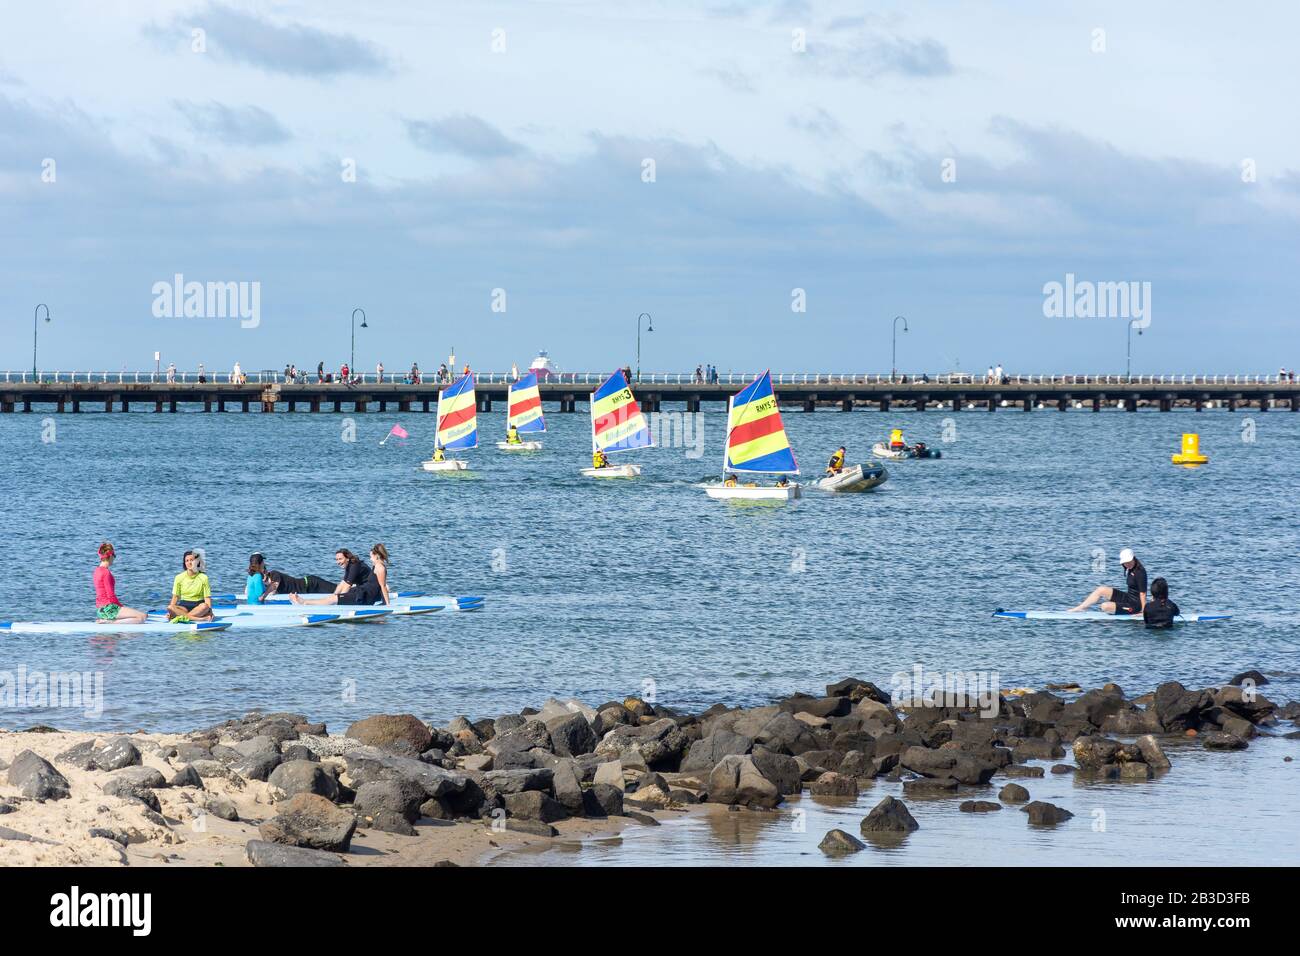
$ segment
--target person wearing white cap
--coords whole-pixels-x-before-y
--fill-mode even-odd
[[[1097,603],[1102,612],[1114,614],[1142,614],[1147,603],[1147,571],[1130,548],[1125,548],[1120,551],[1119,559],[1126,572],[1126,584],[1124,589],[1107,586],[1099,586],[1082,602],[1069,610],[1073,612],[1085,611]]]

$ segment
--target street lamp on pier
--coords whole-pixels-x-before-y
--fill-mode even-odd
[[[903,330],[905,333],[909,331],[906,318],[900,315],[895,317],[893,321],[893,327],[891,357],[891,382],[895,381],[896,373],[896,347],[897,325],[899,321],[903,321]]]
[[[640,313],[637,318],[637,337],[636,360],[636,374],[635,379],[639,384],[641,373],[641,321],[644,317],[647,321],[646,333],[653,333],[652,318],[649,313]]]
[[[42,303],[37,305],[34,311],[33,353],[33,381],[37,382],[37,334],[40,309],[45,308],[45,320],[48,324],[51,320],[49,306]]]
[[[353,309],[351,320],[351,359],[349,367],[351,375],[355,373],[355,346],[356,316],[359,312],[362,317],[361,328],[368,328],[364,310],[360,308]]]

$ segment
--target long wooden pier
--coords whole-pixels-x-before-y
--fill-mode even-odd
[[[1264,377],[1226,376],[1148,376],[1138,380],[1081,376],[1021,376],[1001,382],[984,382],[982,376],[944,376],[929,380],[890,381],[879,376],[821,376],[784,374],[773,378],[782,405],[814,412],[817,408],[872,409],[881,411],[980,408],[1058,409],[1155,408],[1166,412],[1175,408],[1282,409],[1300,412],[1300,383]],[[175,412],[182,406],[208,411],[428,412],[436,408],[438,384],[387,382],[285,384],[263,375],[263,382],[172,382],[126,373],[95,374],[90,381],[0,382],[0,413],[48,409],[59,413],[144,411]],[[706,403],[724,404],[748,378],[738,375],[723,376],[723,381],[666,381],[663,374],[635,383],[636,396],[646,411],[660,411],[666,402],[694,413]],[[539,387],[542,399],[561,412],[575,412],[603,376],[566,373],[563,379],[544,382]],[[479,411],[487,411],[506,400],[509,375],[491,374],[477,378]]]

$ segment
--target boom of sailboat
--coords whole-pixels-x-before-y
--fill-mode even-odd
[[[767,370],[730,397],[721,479],[701,485],[711,498],[722,500],[788,501],[800,498],[805,487],[838,492],[857,492],[876,487],[889,477],[881,464],[847,464],[841,449],[823,476],[802,485],[790,480],[801,472],[782,419],[770,374]],[[632,461],[613,462],[612,456],[654,447],[653,433],[624,370],[615,370],[589,396],[592,461],[580,474],[593,479],[631,479],[642,475],[642,464]],[[420,464],[424,471],[435,473],[470,472],[470,460],[448,455],[478,447],[477,402],[474,376],[469,372],[438,393],[435,445],[432,456]],[[533,437],[547,432],[536,372],[530,372],[509,385],[505,438],[495,444],[501,452],[541,451],[543,442]]]

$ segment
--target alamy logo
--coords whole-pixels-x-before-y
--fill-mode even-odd
[[[260,281],[186,282],[183,274],[176,273],[170,283],[163,281],[155,282],[150,290],[154,296],[152,314],[159,318],[240,318],[241,328],[257,328],[260,324]]]
[[[85,927],[131,927],[134,936],[141,937],[151,935],[151,893],[81,893],[78,886],[73,885],[69,893],[56,893],[51,898],[50,925],[56,927],[68,928]]]
[[[1049,318],[1119,318],[1130,319],[1134,328],[1143,329],[1149,327],[1151,320],[1152,290],[1150,281],[1093,282],[1087,280],[1077,281],[1074,273],[1067,273],[1064,282],[1051,281],[1043,285],[1042,291],[1044,296],[1043,315]]]

